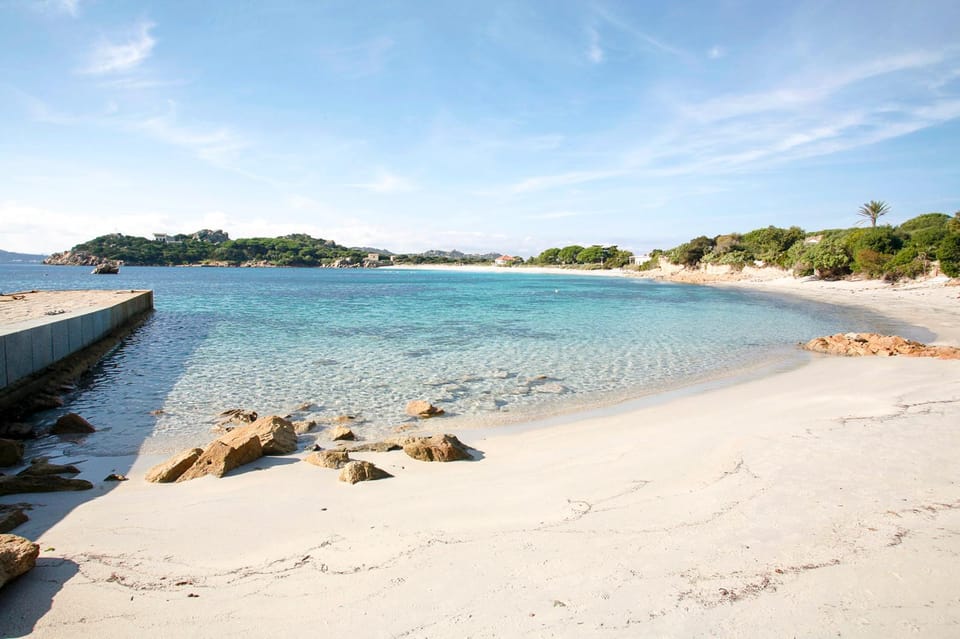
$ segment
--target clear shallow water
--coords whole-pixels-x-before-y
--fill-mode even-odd
[[[119,276],[90,276],[89,268],[0,265],[0,291],[85,288],[154,289],[156,312],[145,325],[119,347],[69,396],[66,408],[36,415],[39,422],[50,422],[65,410],[79,412],[102,430],[79,445],[85,454],[100,455],[167,452],[210,441],[213,421],[225,409],[243,407],[265,414],[287,414],[305,402],[316,405],[302,416],[320,420],[350,413],[365,420],[353,429],[366,439],[388,434],[407,418],[403,409],[410,399],[427,399],[446,409],[443,428],[495,425],[628,398],[718,376],[762,362],[799,356],[795,344],[815,336],[850,330],[884,330],[884,320],[861,312],[741,291],[660,283],[637,279],[513,273],[383,270],[168,268],[125,267]]]

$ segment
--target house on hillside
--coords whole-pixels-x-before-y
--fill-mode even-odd
[[[495,266],[512,266],[516,262],[518,258],[512,256],[506,255],[501,255],[494,260]]]

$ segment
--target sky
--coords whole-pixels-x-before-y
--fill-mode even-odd
[[[892,210],[882,221],[896,224],[924,212],[960,210],[960,1],[651,1],[409,1],[0,0],[0,250],[51,253],[109,232],[146,236],[223,228],[234,238],[307,233],[343,244],[409,252],[437,249],[533,255],[550,246],[612,244],[638,252],[671,247],[695,236],[795,225],[811,230],[853,226],[862,203],[882,199]]]

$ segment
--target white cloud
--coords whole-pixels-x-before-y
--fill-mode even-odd
[[[133,29],[133,33],[126,41],[118,43],[110,42],[101,42],[93,51],[90,62],[87,67],[83,69],[83,73],[97,75],[128,72],[136,68],[149,57],[156,43],[150,32],[155,25],[149,22],[141,22]]]
[[[177,115],[177,105],[171,100],[167,114],[150,117],[129,123],[130,128],[145,133],[162,142],[191,150],[200,158],[215,164],[221,164],[241,150],[247,147],[248,143],[229,128],[224,126],[188,126],[181,123]]]
[[[724,48],[715,45],[708,50],[707,54],[709,59],[718,59],[726,55],[726,52]]]

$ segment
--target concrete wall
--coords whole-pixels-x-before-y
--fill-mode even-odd
[[[28,324],[20,326],[15,331],[0,335],[0,388],[4,388],[34,373],[41,371],[56,362],[100,340],[112,331],[125,325],[140,314],[153,308],[153,291],[145,291],[115,305],[81,314],[71,314],[62,318],[55,317],[40,319]]]

